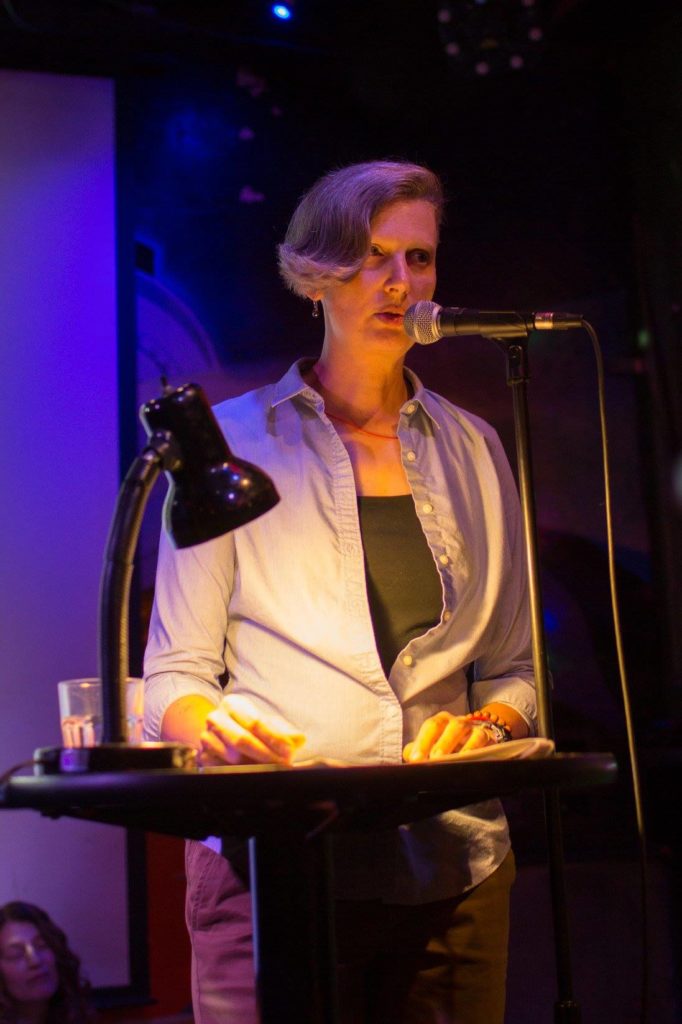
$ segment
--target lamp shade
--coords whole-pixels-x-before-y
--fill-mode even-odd
[[[184,548],[213,539],[255,519],[273,507],[280,499],[271,479],[259,468],[237,457],[231,452],[202,390],[197,384],[187,384],[145,404],[140,411],[140,418],[148,434],[167,433],[171,435],[177,455],[174,465],[165,471],[169,481],[169,492],[164,511],[166,529],[176,547]]]

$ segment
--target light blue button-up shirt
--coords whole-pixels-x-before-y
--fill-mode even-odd
[[[201,693],[217,705],[223,694],[219,680],[228,670],[230,692],[247,694],[262,712],[282,714],[307,736],[300,758],[321,756],[363,763],[396,763],[426,718],[442,709],[459,715],[494,701],[513,705],[534,732],[535,709],[525,557],[517,493],[511,471],[496,433],[489,425],[426,389],[412,372],[405,372],[413,393],[401,409],[398,430],[403,462],[419,518],[440,575],[444,600],[440,622],[401,650],[386,678],[377,652],[367,595],[355,482],[349,457],[316,391],[301,377],[301,360],[277,383],[220,404],[214,411],[232,449],[270,474],[281,496],[280,504],[261,518],[221,538],[179,551],[162,535],[154,606],[145,661],[145,716],[147,737],[158,738],[165,709],[182,696]],[[510,846],[506,824],[498,801],[489,801],[385,833],[341,838],[336,868],[339,895],[412,903],[446,898],[479,883],[498,866]]]

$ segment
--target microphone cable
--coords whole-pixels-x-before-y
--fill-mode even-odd
[[[642,966],[640,1024],[647,1024],[648,1018],[649,983],[649,948],[647,940],[649,928],[649,878],[647,860],[647,844],[639,765],[634,728],[630,692],[624,653],[616,574],[616,567],[613,534],[609,448],[605,401],[605,380],[603,360],[597,332],[589,322],[583,319],[582,325],[591,339],[597,368],[598,402],[602,452],[608,569],[614,634],[620,685],[625,719],[638,840],[641,896],[641,958]]]

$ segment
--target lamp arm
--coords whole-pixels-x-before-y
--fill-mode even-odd
[[[129,635],[128,609],[133,566],[143,515],[149,496],[160,472],[177,468],[180,462],[177,445],[169,431],[156,431],[149,437],[147,446],[133,462],[120,488],[108,538],[100,586],[99,607],[99,674],[102,681],[103,743],[126,743],[127,737],[126,687],[125,682],[129,669],[128,639]]]

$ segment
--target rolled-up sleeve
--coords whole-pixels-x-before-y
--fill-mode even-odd
[[[154,601],[144,662],[145,690],[145,739],[159,740],[164,713],[179,698],[190,695],[202,695],[217,705],[222,697],[221,678],[225,671],[224,649],[227,627],[228,606],[234,577],[235,554],[233,536],[229,534],[190,548],[175,549],[164,530],[161,535]]]

